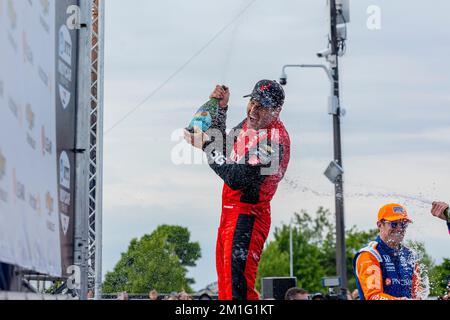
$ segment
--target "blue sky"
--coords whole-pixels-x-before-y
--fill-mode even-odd
[[[205,101],[217,83],[227,83],[232,93],[228,123],[231,127],[245,116],[246,101],[240,97],[250,92],[256,82],[264,78],[277,79],[285,63],[324,63],[315,54],[326,46],[328,30],[326,0],[285,0],[281,1],[257,0],[243,15],[179,73],[135,112],[105,135],[104,176],[104,272],[111,271],[132,238],[152,232],[159,224],[179,224],[189,228],[193,240],[200,242],[203,257],[189,273],[197,282],[194,288],[199,289],[215,280],[214,247],[220,214],[221,182],[206,165],[175,165],[171,159],[171,151],[179,142],[171,140],[174,131],[185,126],[197,108]],[[446,225],[430,217],[428,205],[412,198],[450,201],[450,147],[450,61],[450,31],[448,24],[449,1],[437,0],[425,7],[421,1],[359,1],[351,1],[351,22],[348,27],[347,55],[341,59],[342,103],[348,111],[342,122],[343,156],[345,171],[345,203],[346,225],[365,230],[374,227],[378,208],[387,202],[397,201],[406,205],[415,221],[409,232],[408,238],[425,242],[426,248],[438,262],[449,255]],[[110,0],[106,4],[105,105],[105,129],[110,128],[159,86],[245,8],[250,1],[232,0],[226,2],[169,0],[163,1],[134,0],[130,1]],[[299,183],[296,189],[282,182],[272,205],[273,227],[289,221],[293,212],[303,209],[314,211],[321,205],[334,212],[333,187],[322,174],[332,158],[332,119],[327,113],[328,81],[323,73],[312,69],[291,69],[286,89],[287,99],[282,116],[292,139],[292,158],[287,177]],[[381,30],[367,29],[367,9],[372,4],[381,8]]]

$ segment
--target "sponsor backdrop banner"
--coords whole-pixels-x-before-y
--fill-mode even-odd
[[[77,1],[51,0],[0,0],[0,261],[52,276],[62,276],[63,265],[71,264],[73,260],[73,199],[74,167],[72,150],[74,144],[76,69],[76,31],[67,27],[68,5]]]
[[[76,95],[77,71],[78,33],[76,27],[78,8],[78,0],[56,0],[56,45],[55,49],[56,61],[56,114],[58,185],[61,247],[61,252],[63,276],[70,276],[66,272],[68,267],[74,264],[74,206],[75,184],[75,153],[72,151],[75,145],[76,121]]]

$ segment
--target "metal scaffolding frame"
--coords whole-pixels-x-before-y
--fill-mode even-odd
[[[86,299],[89,290],[94,291],[96,300],[101,297],[102,268],[102,195],[103,173],[102,169],[103,155],[103,81],[104,59],[104,0],[80,0],[81,19],[79,39],[78,101],[77,116],[77,135],[76,148],[82,152],[77,153],[76,164],[76,180],[75,247],[75,264],[80,268],[79,291],[80,299]]]

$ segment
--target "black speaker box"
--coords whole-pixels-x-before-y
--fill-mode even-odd
[[[284,300],[286,292],[290,289],[297,286],[297,279],[288,277],[273,277],[269,278],[262,278],[262,294],[263,292],[262,298],[267,299]]]

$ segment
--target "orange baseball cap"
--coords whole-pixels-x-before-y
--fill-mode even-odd
[[[384,220],[389,221],[403,220],[407,220],[412,223],[413,221],[410,219],[406,210],[402,205],[394,203],[389,203],[391,204],[387,204],[380,209],[378,213],[378,221]]]

